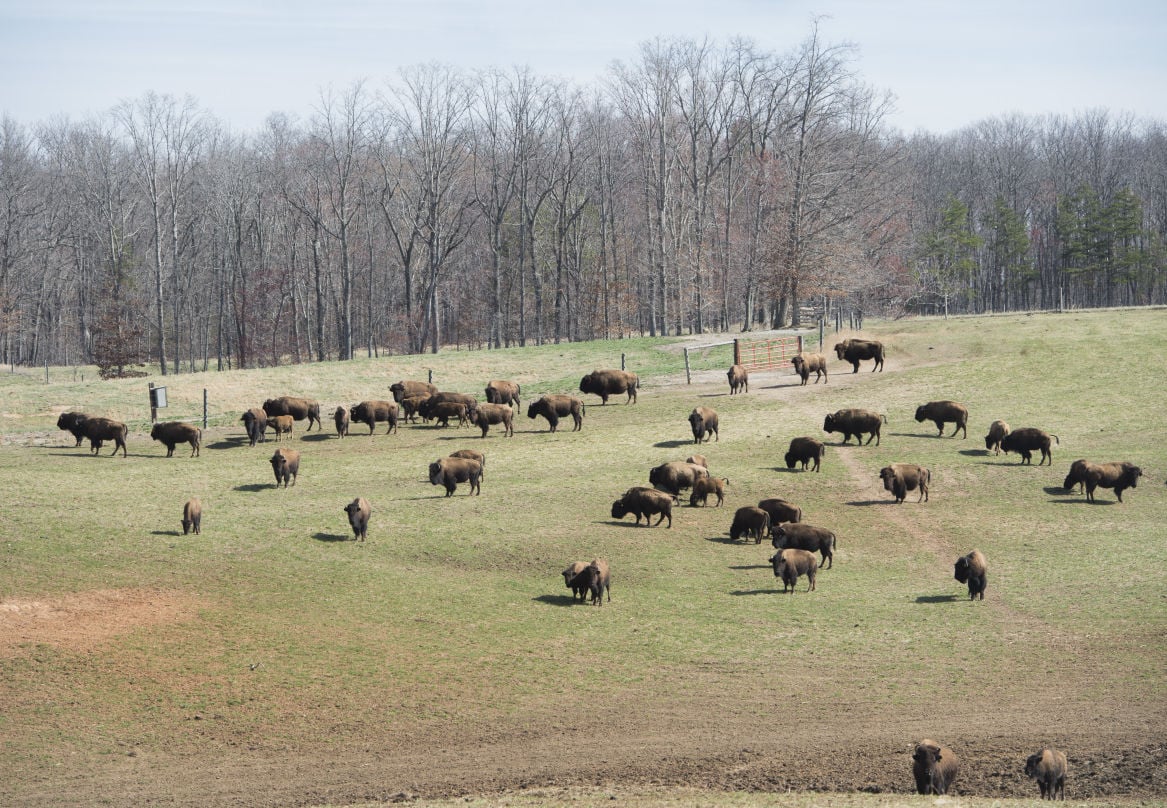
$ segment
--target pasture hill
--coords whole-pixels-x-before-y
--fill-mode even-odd
[[[806,805],[826,800],[862,805],[912,802],[911,749],[925,736],[954,749],[961,762],[953,790],[963,801],[1038,796],[1023,770],[1026,757],[1048,745],[1068,753],[1067,797],[1097,804],[1167,803],[1167,542],[1167,459],[1161,398],[1167,387],[1167,313],[1147,309],[873,323],[862,333],[887,347],[883,373],[828,358],[829,382],[802,386],[791,371],[752,374],[748,394],[728,395],[729,349],[704,350],[692,385],[684,384],[680,340],[632,340],[169,376],[166,420],[198,417],[206,388],[210,417],[199,458],[150,441],[144,379],[106,383],[71,369],[3,374],[0,601],[0,804],[25,806],[110,805],[282,806],[477,797],[479,802]],[[385,397],[398,379],[425,379],[431,370],[439,388],[480,395],[489,379],[512,379],[523,387],[514,436],[419,423],[338,439],[327,418],[336,406]],[[836,532],[833,566],[785,594],[769,563],[771,544],[729,540],[734,510],[773,496],[798,503],[805,522]],[[683,491],[669,530],[611,518],[611,503],[658,464],[704,453],[713,476],[727,479],[725,507],[690,507]],[[275,440],[248,447],[240,413],[284,393],[319,399],[326,429],[296,429],[281,445],[302,454],[296,485],[277,489],[269,462]],[[1135,462],[1145,474],[1121,502],[1102,488],[1093,503],[1061,486],[1072,460]],[[128,422],[128,457],[95,456],[54,425],[70,409]],[[982,437],[995,419],[1056,434],[1051,467],[987,452]],[[462,448],[486,454],[480,496],[429,484],[427,464]],[[596,368],[620,367],[620,354],[642,380],[637,404],[578,394],[579,377]],[[886,414],[880,444],[856,446],[822,430],[825,414],[853,406]],[[582,605],[563,584],[565,566],[597,557],[611,563],[610,603]],[[527,404],[546,392],[580,395],[587,409],[579,432],[526,418]],[[929,501],[895,504],[878,471],[896,461],[931,469]],[[913,419],[918,404],[951,398],[970,410],[967,440]],[[973,601],[953,575],[955,559],[976,548],[988,559],[985,599]],[[793,437],[825,441],[821,472],[788,470],[782,458]],[[694,446],[687,416],[698,405],[719,412],[719,440]],[[366,542],[355,541],[343,508],[359,496],[372,505]],[[201,535],[182,535],[182,506],[192,496],[202,501]]]

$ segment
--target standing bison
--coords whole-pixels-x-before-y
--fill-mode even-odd
[[[300,452],[294,449],[278,448],[270,459],[276,481],[276,489],[282,484],[285,489],[289,486],[289,481],[292,486],[295,486],[300,460]]]
[[[759,501],[758,506],[769,514],[771,526],[786,522],[797,523],[802,521],[802,509],[795,504],[781,498],[770,498]]]
[[[338,438],[342,439],[348,435],[350,424],[350,415],[348,410],[342,406],[338,406],[334,412],[334,423]]]
[[[266,400],[263,405],[263,409],[269,417],[280,415],[290,415],[295,421],[308,419],[308,426],[306,431],[310,431],[314,422],[322,430],[319,401],[297,397],[284,396],[279,398]]]
[[[657,466],[650,470],[649,477],[649,483],[655,488],[666,492],[675,497],[679,496],[680,490],[692,488],[695,480],[699,477],[709,476],[708,468],[696,464],[679,461],[673,461]]]
[[[596,370],[581,379],[579,387],[580,391],[585,394],[595,394],[601,398],[602,404],[606,405],[609,396],[627,393],[626,403],[636,403],[639,380],[637,374],[621,370]]]
[[[815,591],[818,562],[812,553],[806,550],[794,548],[789,548],[777,551],[769,560],[772,565],[774,576],[781,579],[784,585],[783,592],[795,592],[798,578],[804,574],[808,579],[808,591]]]
[[[342,509],[347,513],[349,523],[354,533],[354,538],[361,541],[366,541],[368,524],[371,512],[371,507],[368,501],[362,497],[358,497]]]
[[[829,382],[825,355],[817,353],[803,353],[794,356],[791,360],[795,370],[802,380],[801,385],[805,386],[808,382],[811,372],[816,374],[816,385],[821,377],[825,383]]]
[[[782,523],[771,527],[771,542],[773,547],[779,550],[792,548],[821,553],[823,568],[830,568],[833,564],[833,553],[837,545],[837,535],[830,530],[801,523]]]
[[[482,465],[475,460],[457,457],[446,457],[429,464],[429,480],[432,485],[443,485],[446,491],[445,497],[452,497],[459,483],[469,483],[471,495],[480,495],[480,482],[482,474]]]
[[[436,385],[426,382],[407,380],[402,380],[391,385],[390,390],[395,402],[400,403],[405,396],[432,395],[438,392]]]
[[[182,523],[184,535],[188,535],[192,529],[195,535],[201,535],[201,522],[202,510],[200,498],[194,497],[187,501],[184,505]]]
[[[607,591],[607,599],[610,603],[610,568],[606,559],[596,558],[582,570],[567,584],[575,593],[576,589],[591,593],[591,605],[596,606],[603,606],[603,594]]]
[[[958,559],[954,565],[954,577],[958,582],[967,584],[970,600],[978,598],[984,601],[984,592],[987,586],[987,563],[983,554],[978,550],[974,550]]]
[[[269,417],[268,424],[276,434],[277,442],[283,440],[283,436],[287,435],[290,439],[292,434],[295,420],[292,415],[278,415]]]
[[[809,464],[813,462],[813,472],[819,472],[821,461],[825,454],[825,445],[816,439],[808,437],[799,437],[791,440],[788,450],[784,456],[785,464],[789,470],[793,470],[797,464],[801,463],[803,471],[807,470]]]
[[[1064,752],[1049,748],[1043,748],[1042,750],[1029,756],[1026,761],[1025,768],[1025,775],[1037,781],[1041,799],[1050,800],[1064,800],[1064,786],[1067,769],[1067,757]]]
[[[177,443],[189,443],[192,448],[191,457],[200,455],[201,437],[201,430],[193,425],[182,422],[160,422],[153,425],[151,432],[151,438],[164,444],[167,448],[167,457],[172,457]]]
[[[846,361],[852,364],[854,373],[858,373],[860,361],[869,359],[874,360],[873,371],[878,370],[882,373],[884,360],[884,350],[881,342],[857,339],[847,339],[834,346],[838,359]]]
[[[902,504],[906,497],[907,492],[919,489],[918,502],[928,500],[928,486],[930,482],[930,470],[918,465],[899,463],[894,463],[881,469],[879,474],[885,489],[893,494],[897,504]]]
[[[387,423],[386,435],[397,430],[399,409],[397,402],[382,400],[366,400],[352,406],[349,413],[352,422],[363,423],[368,426],[370,437],[374,432],[376,423],[383,422]]]
[[[485,438],[491,425],[501,424],[504,428],[504,437],[513,436],[513,420],[514,412],[509,405],[500,403],[496,404],[487,403],[477,405],[470,417],[470,422],[481,429],[482,437]]]
[[[728,478],[719,478],[708,476],[702,476],[694,480],[690,497],[690,507],[705,506],[709,495],[714,494],[717,498],[716,506],[721,507],[724,501],[725,487],[729,483]]]
[[[769,514],[764,510],[755,506],[746,506],[736,510],[729,532],[731,540],[736,541],[740,538],[749,539],[752,535],[757,545],[761,542],[763,535],[768,534],[770,527],[770,521]]]
[[[651,515],[659,514],[655,527],[667,518],[668,522],[667,528],[671,528],[672,497],[665,493],[652,488],[642,487],[634,487],[629,489],[617,500],[612,503],[611,514],[613,518],[620,519],[629,514],[633,514],[636,518],[636,523],[638,526],[643,516],[646,527],[651,526]]]
[[[952,750],[929,739],[924,739],[917,744],[912,755],[912,770],[918,795],[945,795],[955,779],[959,769],[958,760]]]
[[[748,393],[748,372],[745,367],[739,364],[734,364],[727,372],[728,383],[730,388],[730,396],[743,391]]]
[[[1000,454],[1002,440],[1010,433],[1010,428],[1007,422],[999,419],[992,422],[989,428],[989,432],[985,437],[986,450],[992,450],[996,456]]]
[[[1129,488],[1136,488],[1138,479],[1143,473],[1140,467],[1128,462],[1114,462],[1095,464],[1087,462],[1085,470],[1085,487],[1087,500],[1093,502],[1095,489],[1099,487],[1114,489],[1118,502],[1122,502],[1122,492]]]
[[[476,460],[482,467],[481,479],[484,479],[485,455],[481,452],[469,449],[464,449],[453,452],[448,456],[455,458],[461,458]]]
[[[268,425],[268,417],[266,412],[260,408],[250,408],[242,415],[240,420],[244,423],[249,442],[249,446],[254,447],[258,441],[266,441],[265,433]]]
[[[115,456],[119,447],[123,452],[123,457],[127,457],[126,442],[128,427],[124,423],[103,417],[90,417],[81,422],[79,426],[83,433],[83,436],[89,440],[91,453],[97,454],[105,441],[114,441],[115,447],[111,454]]]
[[[491,380],[485,388],[485,399],[487,403],[513,406],[517,410],[520,406],[520,387],[517,383],[507,380]]]
[[[926,420],[932,421],[938,428],[938,436],[943,436],[944,424],[950,422],[954,423],[954,428],[951,436],[954,437],[957,431],[963,431],[963,438],[967,439],[967,430],[968,410],[963,404],[948,400],[929,402],[918,407],[915,414],[915,420],[921,423]]]
[[[579,575],[589,566],[589,562],[575,561],[562,571],[566,588],[572,590],[572,599],[574,603],[576,598],[583,602],[588,591],[588,583]]]
[[[75,447],[79,447],[85,436],[80,424],[89,417],[86,413],[79,412],[74,411],[61,413],[57,421],[57,429],[69,431],[75,437]]]
[[[848,444],[851,435],[855,435],[858,443],[862,441],[862,435],[870,433],[865,446],[874,439],[879,447],[881,424],[888,423],[885,415],[863,409],[842,409],[825,417],[823,430],[828,433],[840,432],[844,435],[843,443]]]
[[[708,442],[709,436],[711,435],[719,442],[718,425],[718,413],[711,408],[698,406],[690,414],[688,419],[694,439],[694,443]]]
[[[1061,444],[1057,436],[1036,428],[1027,428],[1015,430],[1003,437],[1000,443],[1000,447],[1005,453],[1016,452],[1022,456],[1021,464],[1031,464],[1032,452],[1038,449],[1041,453],[1041,458],[1039,466],[1048,461],[1052,467],[1051,437],[1055,443]]]
[[[560,418],[571,416],[574,424],[573,431],[580,431],[582,427],[582,422],[586,409],[584,404],[580,399],[566,395],[545,395],[528,406],[527,416],[532,419],[542,416],[547,420],[552,433],[556,432]]]

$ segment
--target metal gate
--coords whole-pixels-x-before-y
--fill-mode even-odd
[[[734,339],[734,363],[741,365],[748,371],[788,368],[792,366],[792,358],[803,351],[803,337],[800,335],[779,337],[757,340]]]

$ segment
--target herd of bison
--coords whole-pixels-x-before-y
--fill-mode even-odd
[[[384,422],[387,433],[397,431],[399,421],[477,426],[485,438],[491,426],[501,427],[505,436],[513,436],[515,415],[520,411],[520,385],[502,379],[487,383],[484,402],[468,394],[440,391],[431,383],[405,380],[391,385],[392,400],[369,400],[334,410],[336,437],[344,439],[353,423],[366,424],[370,435]],[[807,578],[807,591],[815,591],[817,570],[831,568],[837,538],[831,530],[802,523],[802,508],[779,497],[736,509],[729,532],[732,541],[769,538],[775,550],[769,561],[785,592],[794,592],[799,577]],[[697,454],[650,469],[648,485],[629,488],[611,505],[612,518],[635,515],[637,525],[672,524],[672,510],[683,491],[689,491],[690,506],[705,506],[711,496],[722,506],[727,479],[711,475],[704,455]],[[298,420],[323,430],[319,402],[297,397],[279,397],[246,411],[240,418],[252,447],[271,431],[278,443],[289,436]],[[1063,484],[1068,491],[1080,485],[1091,502],[1098,487],[1112,489],[1121,503],[1123,491],[1136,487],[1143,470],[1128,462],[1093,462],[1081,458],[1073,462]],[[927,738],[915,745],[911,766],[917,793],[945,795],[958,774],[959,760],[952,750]],[[1038,428],[1011,429],[1004,420],[993,421],[985,438],[986,450],[1019,454],[1024,465],[1039,451],[1039,465],[1052,462],[1051,447],[1059,438]],[[479,494],[486,456],[476,450],[460,450],[429,464],[429,481],[451,497],[459,484],[467,484],[471,494]],[[69,411],[59,416],[57,427],[73,433],[78,447],[87,439],[94,454],[108,441],[126,457],[127,425],[107,418]],[[573,599],[601,606],[605,594],[610,602],[611,569],[606,558],[572,562],[561,573]],[[823,431],[878,446],[885,415],[864,409],[841,409],[825,416]],[[1037,782],[1042,798],[1063,798],[1067,756],[1061,751],[1045,748],[1027,758],[1024,771]],[[918,502],[928,501],[931,470],[918,464],[894,463],[879,470],[883,486],[900,504],[915,490]],[[637,374],[621,370],[597,370],[580,379],[580,393],[597,395],[605,405],[612,396],[626,395],[626,403],[636,403],[639,384]],[[544,417],[553,433],[562,419],[571,418],[574,432],[581,429],[586,410],[583,400],[572,395],[545,395],[527,405],[528,418]],[[916,422],[932,421],[941,437],[949,423],[967,439],[968,409],[956,401],[930,401],[916,408]],[[984,599],[988,566],[984,554],[974,549],[954,562],[954,578],[967,586],[970,599]],[[178,444],[190,444],[192,456],[199,456],[202,434],[196,426],[181,422],[154,423],[150,437],[164,445],[170,458]],[[785,458],[787,468],[818,472],[826,451],[822,440],[802,435],[791,440]],[[861,361],[873,360],[873,371],[883,369],[883,345],[871,340],[848,339],[834,346],[837,357],[858,372]],[[270,458],[277,487],[295,485],[301,457],[297,449],[279,447]],[[700,405],[688,417],[695,445],[719,440],[717,411]],[[791,361],[802,383],[828,381],[827,357],[819,353],[801,353]],[[344,507],[356,541],[366,539],[371,509],[367,499],[359,497]],[[183,504],[183,532],[200,533],[202,506],[196,497]],[[730,395],[749,392],[749,374],[737,363],[727,373]]]

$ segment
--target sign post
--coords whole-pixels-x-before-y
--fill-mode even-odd
[[[168,407],[165,385],[156,387],[151,381],[148,385],[151,414],[151,423],[157,422],[157,409]]]

